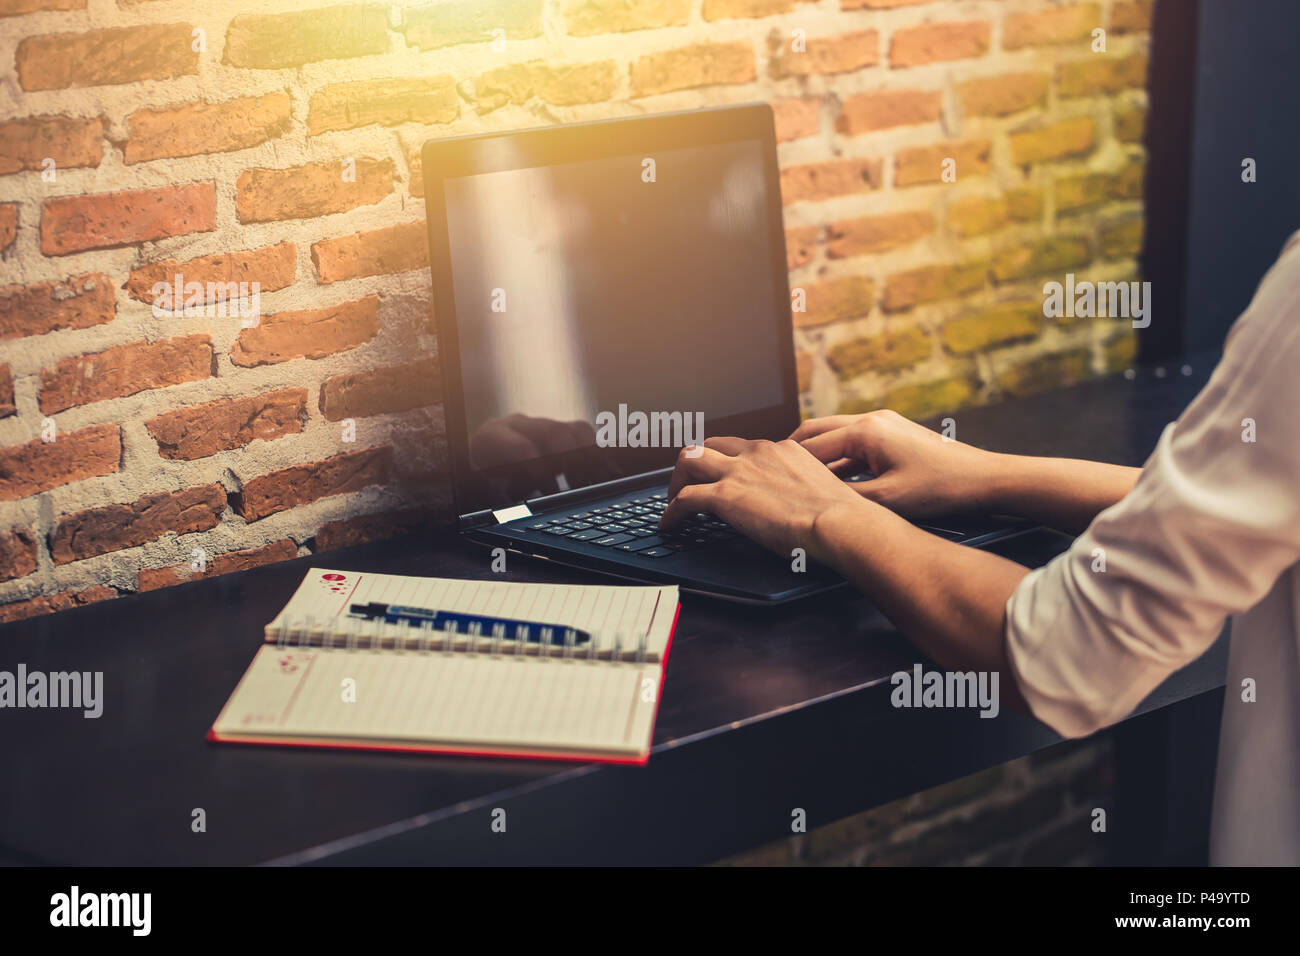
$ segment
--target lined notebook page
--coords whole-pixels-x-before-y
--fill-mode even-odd
[[[458,653],[278,647],[264,644],[212,729],[221,736],[261,736],[417,744],[452,749],[510,752],[573,751],[634,755],[649,752],[661,677],[660,665],[649,663],[498,657]]]
[[[670,638],[677,601],[677,587],[562,585],[432,578],[340,571],[312,568],[288,604],[266,628],[267,639],[292,641],[289,627],[310,619],[313,633],[334,636],[341,645],[359,624],[347,618],[350,604],[376,602],[577,627],[592,632],[598,656],[610,658],[616,645],[623,660],[635,659],[644,646],[643,660],[660,661]],[[535,643],[524,650],[535,655],[540,648]],[[548,653],[559,657],[565,649],[554,647]],[[491,643],[485,638],[478,646],[486,649]]]

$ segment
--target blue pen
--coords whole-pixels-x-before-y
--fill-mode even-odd
[[[573,632],[573,645],[589,643],[591,639],[590,633],[584,630],[562,625],[441,611],[419,607],[392,605],[376,602],[365,604],[350,604],[350,616],[371,620],[380,619],[391,624],[403,622],[418,626],[429,625],[433,630],[467,634],[477,633],[482,636],[494,636],[498,627],[503,628],[503,639],[517,640],[521,634],[527,642],[563,645],[567,644],[567,632]]]

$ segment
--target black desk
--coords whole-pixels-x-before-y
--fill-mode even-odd
[[[1060,739],[1041,724],[1007,711],[990,721],[972,711],[894,710],[887,675],[920,659],[867,602],[849,592],[817,604],[754,611],[685,596],[664,690],[653,755],[647,767],[313,751],[208,744],[203,736],[253,655],[263,630],[311,565],[421,575],[487,577],[487,555],[447,535],[377,543],[110,601],[0,627],[0,669],[104,671],[103,717],[85,720],[79,711],[0,710],[0,751],[7,779],[0,789],[0,861],[99,864],[378,862],[543,862],[688,863],[709,861],[788,834],[791,809],[805,808],[809,828],[1047,746]],[[1200,360],[1192,375],[1113,377],[1037,397],[957,414],[958,438],[990,448],[1139,464],[1208,375],[1209,359]],[[1203,698],[1222,687],[1226,647],[1223,638],[1205,657],[1174,675],[1142,705],[1142,712]],[[1003,552],[1026,563],[1042,563],[1068,543],[1058,535],[1040,531],[1005,544]],[[509,578],[562,582],[583,580],[581,574],[513,557]],[[507,833],[491,832],[492,809],[506,809]],[[191,833],[191,811],[206,811],[207,832]]]

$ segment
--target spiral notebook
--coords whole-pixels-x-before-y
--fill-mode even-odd
[[[535,757],[644,763],[648,758],[678,607],[677,586],[580,586],[412,577],[313,568],[283,610],[266,626],[263,644],[208,733],[211,741]],[[358,617],[373,606],[438,609],[446,626]],[[468,617],[545,623],[549,629],[455,627]]]

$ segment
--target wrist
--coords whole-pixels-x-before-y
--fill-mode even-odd
[[[852,543],[870,537],[875,522],[892,519],[907,524],[886,508],[872,501],[860,497],[853,500],[835,504],[819,513],[813,521],[809,532],[809,552],[814,559],[823,564],[838,568],[839,559],[852,549]]]

